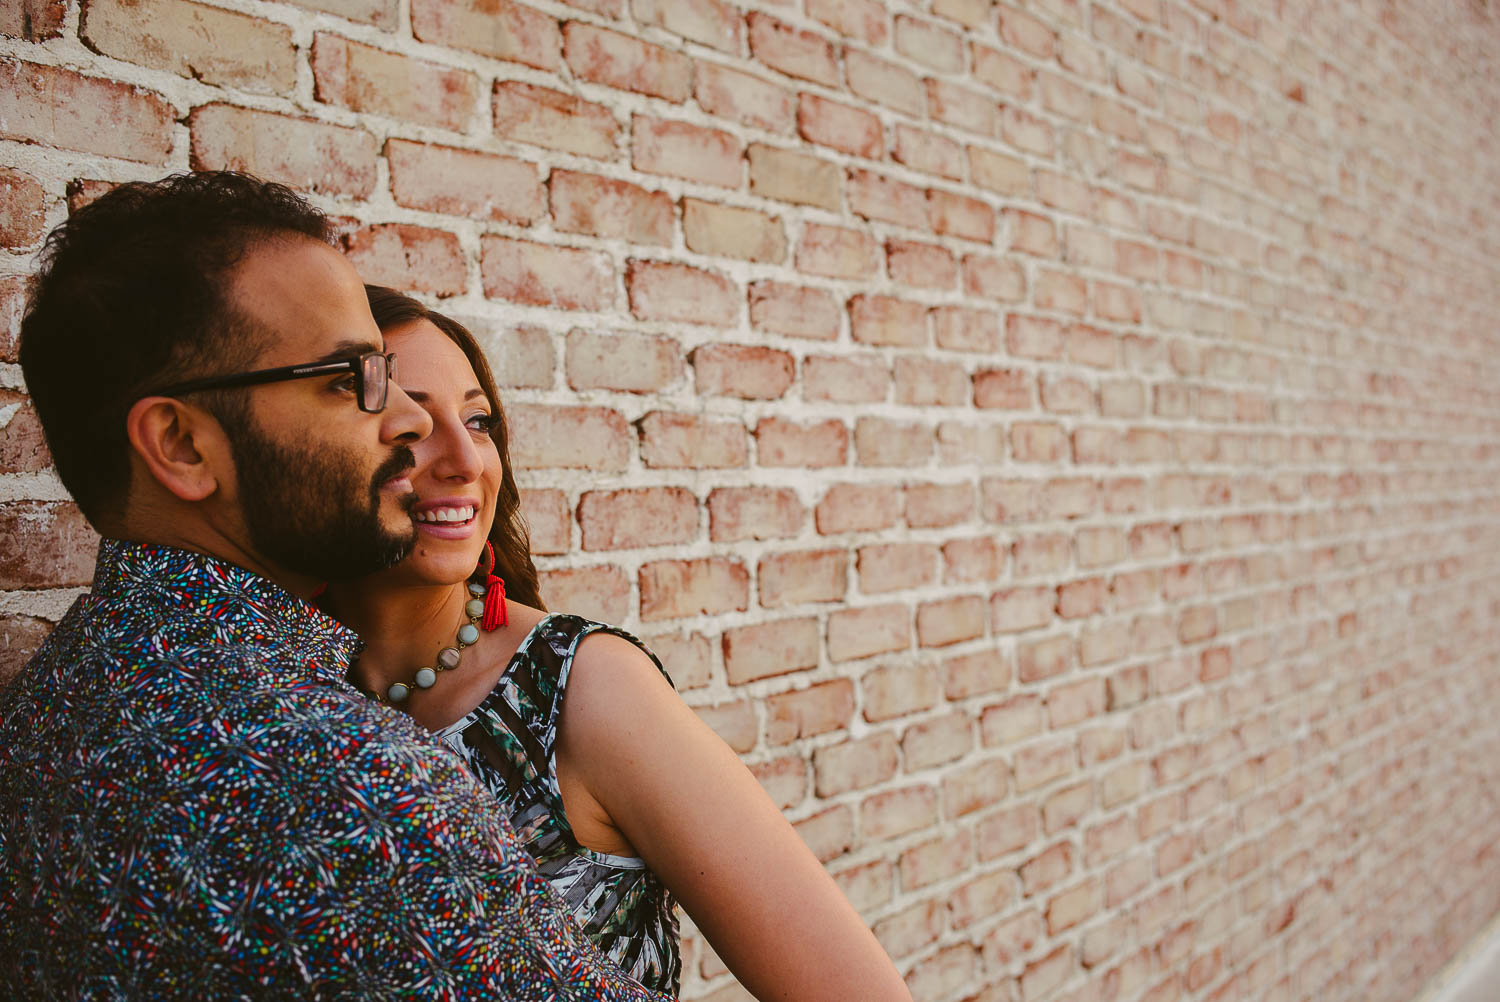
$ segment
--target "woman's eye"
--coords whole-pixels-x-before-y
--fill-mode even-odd
[[[485,413],[478,413],[467,419],[466,425],[472,431],[486,435],[490,434],[494,428],[496,421],[493,416]]]

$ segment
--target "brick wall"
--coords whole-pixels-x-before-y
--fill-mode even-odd
[[[536,0],[219,0],[7,0],[0,15],[0,633],[11,672],[90,577],[92,536],[52,474],[14,359],[21,290],[43,232],[110,183],[194,167],[237,167],[295,184],[342,221],[346,248],[365,278],[418,291],[481,330],[504,384],[548,601],[638,630],[664,655],[688,700],[747,760],[897,959],[919,1000],[1407,1000],[1500,906],[1495,852],[1500,572],[1497,164],[1500,30],[1484,1],[1035,0],[794,0],[747,9],[722,0]],[[685,997],[729,1001],[743,994],[689,929]]]

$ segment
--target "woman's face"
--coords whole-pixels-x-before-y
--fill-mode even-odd
[[[412,512],[417,529],[417,545],[396,572],[430,583],[454,583],[472,575],[491,527],[503,471],[498,451],[490,435],[492,409],[468,360],[457,345],[429,321],[422,318],[384,331],[385,347],[397,355],[397,382],[432,418],[432,434],[411,447],[417,464],[409,476],[419,499]]]

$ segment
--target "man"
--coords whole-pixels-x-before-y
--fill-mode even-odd
[[[430,419],[395,385],[358,276],[330,245],[325,219],[289,190],[234,173],[206,173],[120,187],[75,214],[49,237],[21,331],[22,367],[61,479],[102,536],[95,580],[0,701],[0,982],[24,998],[653,998],[607,965],[559,911],[496,806],[441,745],[403,716],[364,699],[345,679],[359,640],[306,601],[324,581],[364,574],[400,559],[413,544],[408,446],[430,433]]]

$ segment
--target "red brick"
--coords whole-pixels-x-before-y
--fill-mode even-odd
[[[390,166],[392,194],[398,205],[463,217],[520,223],[532,223],[546,212],[546,198],[533,164],[515,159],[392,138],[386,145],[385,154]]]
[[[1016,209],[1006,209],[1004,215],[1010,234],[1010,245],[1012,249],[1039,256],[1054,258],[1059,255],[1059,246],[1054,225],[1048,217]]]
[[[679,381],[683,373],[680,344],[672,338],[631,333],[607,334],[576,330],[569,333],[566,344],[566,371],[569,386],[575,389],[601,388],[643,393],[659,391]]]
[[[1006,345],[1010,353],[1019,357],[1043,360],[1055,360],[1061,357],[1063,346],[1062,327],[1055,321],[1047,318],[1023,316],[1013,314],[1007,317]]]
[[[746,150],[749,167],[750,191],[767,198],[839,211],[842,199],[842,173],[838,165],[801,152],[753,143]]]
[[[724,275],[679,263],[633,259],[627,264],[626,283],[632,314],[641,319],[728,326],[737,322],[743,297],[738,287]]]
[[[970,309],[962,307],[938,307],[931,310],[932,323],[937,346],[950,350],[990,353],[1000,349],[999,323],[994,310],[984,309]]]
[[[972,696],[999,691],[1009,687],[1012,677],[1012,669],[1007,656],[998,650],[991,649],[947,659],[943,663],[943,683],[945,696],[951,700],[961,700]]]
[[[763,763],[750,765],[750,770],[776,805],[784,810],[797,805],[806,798],[808,765],[801,756],[785,756]]]
[[[0,686],[10,682],[35,653],[52,628],[52,623],[32,616],[7,613],[0,615]]]
[[[1030,169],[1024,160],[970,145],[967,149],[971,177],[974,184],[982,188],[1007,196],[1021,195],[1029,192],[1031,187]]]
[[[311,61],[317,100],[346,107],[353,111],[389,116],[461,132],[473,116],[478,96],[478,83],[474,75],[320,32],[315,35]]]
[[[1083,816],[1089,812],[1093,804],[1093,785],[1091,781],[1085,781],[1055,792],[1044,801],[1042,809],[1044,831],[1049,835],[1066,828],[1077,826]]]
[[[465,255],[457,237],[449,232],[400,223],[389,223],[363,227],[340,238],[345,252],[363,280],[370,283],[441,296],[458,295],[466,289],[467,265]]]
[[[10,248],[28,247],[39,240],[43,232],[45,213],[45,193],[41,185],[35,178],[16,170],[0,167],[0,244]]]
[[[966,829],[955,834],[931,839],[903,852],[898,861],[903,888],[917,888],[956,876],[971,866],[973,851],[970,834]],[[964,944],[963,949],[971,954],[973,949]]]
[[[794,363],[791,355],[778,350],[755,346],[716,344],[696,348],[691,355],[699,394],[738,396],[745,399],[778,399],[784,395],[794,379]]]
[[[748,444],[745,429],[738,421],[713,419],[695,415],[658,411],[646,415],[640,422],[642,461],[650,468],[733,468],[745,466],[748,460]]]
[[[0,8],[0,35],[19,39],[29,42],[39,42],[61,36],[66,10],[63,0],[22,0]]]
[[[839,85],[839,74],[836,54],[833,45],[820,35],[798,28],[758,11],[751,11],[748,15],[750,48],[754,57],[774,69],[791,76],[835,87]]]
[[[1103,713],[1105,709],[1105,684],[1102,678],[1095,677],[1078,682],[1057,686],[1047,692],[1046,703],[1049,728],[1054,730],[1066,728]]]
[[[861,547],[858,552],[859,587],[864,594],[871,594],[921,587],[936,580],[937,550],[934,545],[922,543],[897,543]]]
[[[1027,846],[1037,836],[1038,820],[1036,807],[1027,803],[994,812],[981,818],[975,828],[976,854],[981,861],[997,858]]]
[[[840,805],[794,823],[794,829],[818,860],[825,863],[847,852],[853,841],[853,811],[846,806]]]
[[[996,592],[991,598],[991,621],[996,632],[1006,632],[1033,629],[1048,625],[1052,621],[1055,603],[1055,595],[1052,588],[1043,586],[1014,588]]]
[[[960,34],[935,22],[911,17],[903,14],[895,17],[894,41],[896,50],[903,55],[940,72],[957,73],[964,69],[963,41]]]
[[[742,183],[744,150],[739,140],[729,132],[684,122],[637,114],[632,119],[632,166],[640,171],[684,178],[722,187],[737,188]]]
[[[837,299],[828,291],[766,280],[752,283],[749,289],[749,308],[751,325],[757,328],[789,336],[826,340],[836,339],[841,328],[843,311]]]
[[[621,569],[613,565],[539,571],[540,591],[550,610],[574,614],[604,622],[618,622],[629,615],[630,588],[628,579]]]
[[[878,793],[865,799],[860,805],[861,830],[866,839],[879,840],[891,839],[934,824],[937,819],[937,792],[932,786],[920,785]]]
[[[165,164],[172,148],[172,131],[176,115],[170,104],[154,93],[111,80],[84,76],[61,68],[14,61],[0,71],[0,137],[153,164]]]
[[[727,630],[723,633],[722,646],[727,680],[732,686],[763,678],[816,667],[819,659],[819,639],[818,622],[815,617],[769,621]]]
[[[566,553],[570,545],[571,517],[566,496],[562,491],[553,489],[520,489],[521,511],[527,526],[531,552],[542,554]]]
[[[558,230],[610,238],[622,238],[634,243],[670,246],[673,240],[674,218],[672,200],[666,193],[648,190],[628,182],[590,174],[557,169],[552,172],[548,183],[553,223]]]
[[[964,257],[962,263],[965,290],[971,295],[999,302],[1019,302],[1024,298],[1026,289],[1025,275],[1018,263],[1010,258],[991,257],[987,255],[969,254]]]
[[[1070,637],[1062,635],[1023,642],[1017,645],[1017,676],[1022,682],[1031,683],[1062,674],[1071,667],[1073,659],[1073,643]]]
[[[932,453],[933,435],[931,426],[918,422],[905,422],[883,418],[866,417],[857,419],[854,437],[858,465],[869,467],[912,466],[924,466]]]
[[[764,557],[758,565],[757,574],[760,605],[766,609],[809,602],[824,602],[843,601],[847,592],[848,555],[846,551],[832,549],[774,554]]]
[[[898,663],[875,668],[864,673],[860,680],[860,688],[863,694],[863,715],[866,721],[878,722],[906,716],[929,709],[935,704],[939,693],[936,673],[932,668],[920,664]]]
[[[943,647],[982,636],[985,632],[984,600],[977,596],[961,596],[923,603],[917,609],[917,632],[919,645],[924,648]]]
[[[728,542],[750,539],[788,538],[798,534],[807,514],[795,492],[788,488],[743,487],[715,489],[708,497],[710,521],[710,538],[715,541]]]
[[[932,118],[989,139],[997,134],[998,122],[997,106],[991,96],[939,78],[931,78],[926,81]],[[951,161],[961,165],[961,151],[955,142],[951,154]]]
[[[1093,389],[1082,380],[1068,376],[1055,376],[1043,380],[1041,384],[1041,400],[1044,409],[1054,413],[1066,413],[1071,414],[1090,413],[1096,410]]]
[[[1022,1002],[1029,1002],[1048,997],[1066,981],[1076,968],[1072,947],[1066,944],[1056,948],[1045,957],[1027,965],[1020,978]]]
[[[647,563],[639,569],[639,582],[641,601],[641,617],[644,621],[741,611],[748,608],[749,572],[739,560],[716,557],[696,560],[670,560]]]
[[[685,101],[692,91],[692,62],[687,56],[625,35],[580,22],[570,21],[563,26],[563,56],[571,70],[581,79],[623,90],[629,90],[675,102]]]
[[[974,747],[972,722],[967,714],[960,711],[927,720],[906,729],[901,740],[905,771],[912,773],[961,759]],[[953,796],[944,793],[952,811],[962,805],[954,801],[963,782],[960,778],[954,785]]]
[[[35,472],[43,470],[52,465],[52,458],[45,441],[39,419],[29,399],[21,393],[0,389],[0,473]]]
[[[745,699],[733,702],[711,705],[693,706],[694,713],[727,744],[737,752],[742,754],[752,750],[758,742],[758,721],[753,704]]]
[[[952,539],[944,543],[942,549],[945,567],[944,578],[945,583],[987,583],[998,579],[1006,565],[1006,551],[990,537],[979,537],[967,539]]]
[[[864,738],[819,748],[813,754],[817,796],[826,798],[875,785],[888,779],[895,774],[899,762],[896,741],[889,732],[881,731]]]
[[[1001,136],[1009,145],[1043,157],[1053,157],[1055,146],[1054,135],[1051,125],[1045,120],[1031,115],[1013,106],[1003,108],[1001,119]]]
[[[521,404],[512,404],[506,407],[511,458],[516,468],[583,468],[599,471],[618,472],[625,469],[630,451],[630,438],[627,426],[619,412],[610,408]]]
[[[615,268],[609,256],[603,252],[553,246],[489,235],[481,239],[481,275],[486,296],[530,305],[569,309],[604,310],[615,303]]]
[[[926,309],[922,304],[886,296],[861,294],[852,298],[848,303],[852,335],[855,341],[881,346],[921,347],[927,344]]]
[[[902,494],[899,489],[883,485],[836,484],[827,491],[815,508],[815,520],[819,534],[831,534],[888,528],[895,525],[901,514]]]
[[[13,362],[18,361],[18,347],[19,327],[27,297],[25,277],[20,276],[0,277],[0,361]]]
[[[1001,9],[999,17],[1000,35],[1006,43],[1041,59],[1050,59],[1054,56],[1055,34],[1043,22],[1031,15],[1007,7]]]
[[[806,400],[823,400],[842,403],[878,402],[887,399],[891,381],[890,374],[883,360],[873,356],[807,356],[803,366],[803,395]]]
[[[822,98],[816,95],[804,93],[799,96],[797,118],[799,134],[808,141],[854,155],[879,160],[884,152],[883,130],[879,119],[868,111]]]
[[[25,501],[0,505],[0,587],[8,590],[68,587],[88,584],[92,578],[99,537],[72,502],[37,502]]]
[[[1069,539],[1064,533],[1042,533],[1017,538],[1013,545],[1014,572],[1018,576],[1023,577],[1059,572],[1067,566],[1070,552]]]
[[[809,222],[805,224],[796,250],[795,261],[797,269],[805,273],[840,278],[863,278],[873,276],[879,269],[879,245],[870,234],[859,230]]]
[[[881,220],[916,229],[930,230],[931,226],[927,211],[926,194],[921,188],[864,170],[850,170],[849,175],[849,199],[851,211],[858,216],[871,220]]]
[[[784,261],[786,254],[786,237],[779,219],[754,210],[726,206],[691,198],[683,198],[683,228],[685,242],[690,249],[698,253],[774,263]]]
[[[1088,307],[1087,284],[1086,279],[1069,271],[1049,269],[1039,269],[1036,274],[1033,293],[1033,304],[1040,309],[1068,313],[1079,316],[1084,314]]]
[[[645,488],[629,490],[584,492],[578,507],[578,521],[582,531],[582,545],[585,550],[605,550],[644,547],[686,542],[697,536],[698,520],[697,500],[692,493],[681,488]]]
[[[739,11],[733,6],[714,0],[635,0],[632,11],[639,22],[660,27],[684,38],[736,55],[740,54],[743,48],[743,23]]]
[[[554,18],[532,8],[504,0],[411,0],[412,34],[420,41],[469,50],[487,56],[528,65],[545,70],[557,70],[560,66],[562,35]]]
[[[957,181],[963,181],[963,148],[957,141],[937,133],[898,123],[895,130],[895,136],[891,158],[916,170]]]
[[[994,210],[986,203],[978,199],[936,189],[928,191],[928,206],[933,230],[940,235],[949,235],[986,244],[993,243],[996,229]]]
[[[919,76],[902,65],[882,59],[859,50],[845,47],[844,64],[849,90],[861,98],[914,117],[922,117],[925,113],[924,93]]]
[[[698,62],[696,66],[695,95],[698,104],[707,114],[727,118],[776,133],[789,133],[794,125],[796,103],[794,94],[790,90],[751,74],[707,62]]]
[[[83,9],[79,34],[89,46],[100,53],[218,86],[238,87],[253,92],[287,94],[296,82],[296,53],[290,28],[238,13],[180,0],[158,0],[149,4],[129,3],[118,0],[94,0]],[[232,37],[236,43],[230,47],[218,43],[222,39]]]
[[[1043,726],[1041,699],[1034,694],[1022,694],[1013,696],[1001,703],[985,707],[980,719],[980,732],[983,745],[1007,747],[1025,739],[1040,734]]]
[[[904,958],[936,940],[942,932],[940,904],[934,900],[926,900],[880,920],[872,926],[872,931],[886,953],[894,958]],[[873,816],[878,819],[884,816],[883,804],[898,795],[894,794],[879,795],[869,800],[877,806]],[[886,831],[892,827],[878,821],[879,830]],[[900,810],[903,802],[897,800],[895,809]],[[896,828],[898,835],[910,829]],[[910,812],[903,812],[902,816],[910,816]],[[870,827],[868,821],[863,827]]]
[[[807,14],[833,30],[841,37],[854,38],[876,47],[883,46],[889,36],[889,17],[884,6],[874,0],[807,0]]]
[[[844,728],[853,716],[854,696],[853,683],[847,679],[836,679],[801,690],[773,695],[766,699],[766,741],[770,744],[782,744]]]
[[[844,465],[848,458],[849,432],[843,421],[836,419],[801,423],[778,417],[762,418],[755,428],[758,465],[762,467],[827,467]]]
[[[973,377],[973,397],[975,406],[982,409],[1032,410],[1035,406],[1036,400],[1033,375],[1026,370],[1014,369],[984,369],[976,372]]]
[[[891,240],[886,243],[887,268],[892,280],[902,284],[925,288],[950,289],[955,286],[958,274],[956,264],[950,251],[940,246],[912,241]]]
[[[508,140],[574,153],[598,159],[613,159],[618,152],[620,128],[609,107],[586,101],[574,95],[513,80],[496,80],[493,93],[494,132]]]
[[[971,46],[973,62],[973,74],[975,79],[1002,93],[1025,100],[1031,95],[1034,72],[1023,62],[1005,51],[999,50],[974,42]]]
[[[521,324],[512,330],[505,330],[497,336],[492,335],[486,345],[491,367],[495,370],[495,382],[500,387],[529,387],[539,389],[552,386],[556,363],[552,350],[552,335],[537,327]]]
[[[836,663],[909,648],[911,641],[910,613],[905,605],[899,603],[834,611],[829,615],[827,646],[829,658]]]
[[[902,356],[897,359],[894,368],[896,402],[912,406],[962,406],[969,398],[969,379],[962,366],[956,363],[918,357]]]
[[[1010,522],[1031,521],[1041,515],[1041,492],[1038,481],[987,477],[981,480],[981,515],[987,522]]]

